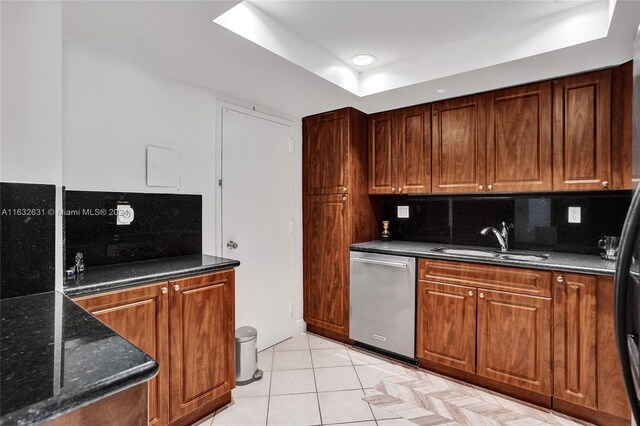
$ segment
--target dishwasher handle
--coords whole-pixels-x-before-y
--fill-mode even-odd
[[[402,268],[406,269],[409,265],[407,263],[393,262],[388,261],[376,260],[364,258],[352,258],[351,261],[366,263],[379,265],[393,267]]]

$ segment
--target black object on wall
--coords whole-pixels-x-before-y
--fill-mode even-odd
[[[389,220],[392,239],[400,240],[493,247],[499,247],[494,235],[480,236],[480,230],[488,225],[501,230],[500,223],[504,221],[515,224],[510,234],[510,248],[518,250],[533,250],[593,254],[600,253],[596,243],[604,235],[620,235],[625,216],[631,200],[631,191],[604,192],[489,195],[475,196],[469,195],[383,197],[384,210],[383,219]],[[581,224],[568,223],[568,209],[570,207],[581,207]],[[397,206],[409,206],[409,219],[398,219]]]
[[[103,192],[85,191],[64,191],[64,201],[65,269],[71,268],[75,263],[75,255],[79,252],[83,252],[85,268],[98,266],[165,258],[202,253],[202,195]],[[117,205],[130,205],[134,212],[134,220],[128,225],[117,225]]]
[[[55,290],[55,185],[12,183],[2,182],[0,186],[0,295],[2,299],[39,293]]]

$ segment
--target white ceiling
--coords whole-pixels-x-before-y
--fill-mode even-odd
[[[236,98],[288,115],[301,116],[350,105],[368,113],[553,77],[621,63],[631,58],[633,40],[640,21],[640,2],[618,0],[610,18],[610,2],[524,1],[493,2],[477,0],[472,2],[430,1],[406,2],[386,1],[325,2],[321,1],[289,1],[255,2],[248,5],[263,21],[257,23],[273,48],[268,50],[212,22],[237,5],[238,1],[141,1],[63,2],[63,30],[65,37],[171,76],[211,88],[229,98]],[[362,52],[375,54],[379,59],[371,69],[357,69],[345,65],[349,57]]]

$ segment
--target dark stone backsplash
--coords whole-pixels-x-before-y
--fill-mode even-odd
[[[513,223],[515,228],[510,232],[510,248],[518,250],[536,250],[591,254],[600,253],[596,243],[603,235],[620,235],[631,197],[632,191],[612,191],[608,192],[585,192],[533,194],[425,196],[383,196],[383,220],[389,220],[392,239],[398,240],[494,247],[500,247],[494,235],[482,236],[479,231],[486,226],[492,226],[500,230],[501,221]],[[582,224],[568,223],[568,206],[581,207]],[[397,206],[409,206],[410,219],[397,219]]]
[[[55,196],[56,192],[55,185],[16,183],[1,182],[0,187],[0,296],[3,299],[51,291],[55,290]]]
[[[85,267],[91,267],[189,255],[202,253],[202,195],[77,191],[64,191],[64,208],[67,213],[64,220],[65,250],[65,269],[72,267],[75,262],[75,253],[83,252]],[[113,214],[119,204],[128,204],[134,209],[134,221],[128,225],[117,225],[117,216]]]

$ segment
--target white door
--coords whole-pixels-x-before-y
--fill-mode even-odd
[[[258,332],[258,348],[261,350],[292,336],[294,329],[293,304],[294,297],[293,246],[292,223],[294,211],[293,156],[291,150],[292,126],[235,110],[224,108],[222,112],[222,188],[221,192],[222,214],[222,256],[239,260],[241,264],[236,271],[236,327],[248,325],[255,327]]]

